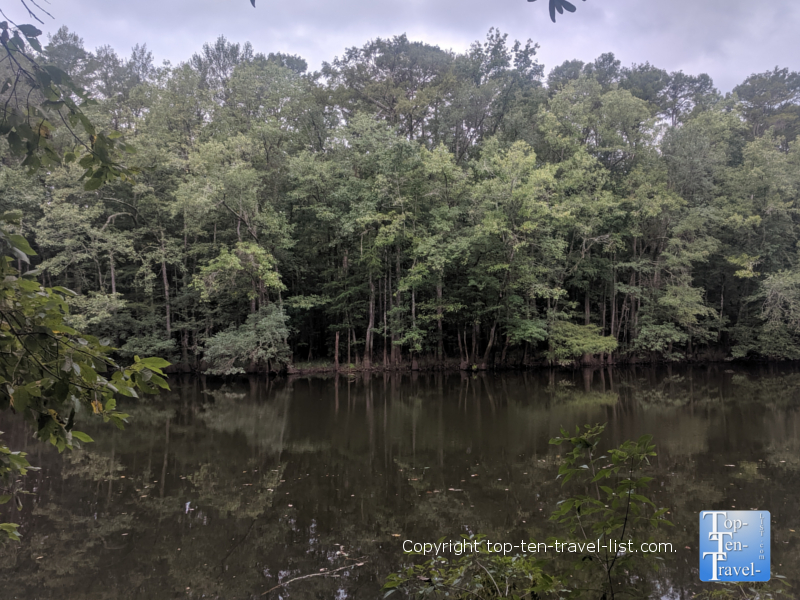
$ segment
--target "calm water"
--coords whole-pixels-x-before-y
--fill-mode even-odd
[[[555,480],[560,449],[547,443],[563,427],[607,421],[605,447],[652,432],[658,450],[650,496],[668,509],[675,526],[664,537],[677,548],[657,577],[658,597],[689,598],[697,591],[697,512],[722,508],[771,510],[773,573],[787,575],[797,588],[800,565],[800,502],[800,373],[778,366],[747,370],[718,366],[678,369],[629,369],[511,374],[412,374],[223,382],[197,379],[172,380],[173,392],[123,407],[134,416],[126,432],[102,426],[83,426],[97,441],[86,450],[61,454],[30,439],[25,429],[4,415],[0,427],[11,448],[25,449],[43,470],[28,477],[25,486],[31,492],[21,513],[0,506],[0,520],[20,522],[24,542],[0,547],[0,599],[76,599],[256,598],[284,579],[347,565],[346,558],[369,557],[366,565],[341,572],[339,578],[310,578],[268,595],[272,598],[379,598],[382,580],[402,561],[402,539],[429,541],[477,531],[502,541],[544,536],[555,531],[547,519],[564,492]]]

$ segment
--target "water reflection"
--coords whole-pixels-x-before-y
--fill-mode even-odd
[[[24,542],[0,548],[0,586],[3,598],[67,599],[254,598],[286,578],[337,568],[366,555],[367,564],[337,573],[338,578],[310,578],[271,595],[286,598],[376,598],[384,576],[399,564],[403,539],[430,540],[478,531],[500,539],[541,538],[555,531],[546,519],[563,493],[555,480],[558,449],[547,444],[564,427],[607,421],[607,446],[651,432],[659,449],[652,495],[659,505],[669,507],[676,526],[667,536],[679,551],[670,557],[655,583],[663,597],[690,598],[697,589],[697,511],[717,508],[769,509],[773,520],[773,571],[789,576],[798,571],[798,527],[800,374],[783,368],[731,369],[726,367],[596,370],[507,374],[391,374],[221,382],[198,378],[173,381],[173,392],[124,408],[133,415],[133,425],[122,433],[104,427],[87,429],[96,441],[88,450],[60,454],[31,440],[24,429],[5,417],[0,425],[10,446],[26,450],[43,469],[27,478],[26,488],[33,492],[19,515],[3,506],[0,519],[20,522]]]

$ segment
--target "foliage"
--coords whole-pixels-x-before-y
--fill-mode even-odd
[[[218,38],[178,66],[156,66],[144,45],[123,58],[106,45],[90,51],[77,34],[62,27],[39,52],[18,28],[23,47],[9,34],[10,60],[0,66],[0,81],[21,73],[19,83],[53,128],[19,153],[17,125],[3,130],[9,146],[0,148],[0,209],[25,212],[21,230],[37,253],[38,283],[75,290],[69,324],[110,339],[128,356],[161,353],[195,371],[208,362],[206,342],[273,303],[285,307],[293,325],[286,338],[291,357],[337,363],[394,366],[421,361],[491,368],[546,361],[572,362],[587,354],[674,361],[708,357],[790,359],[800,356],[800,342],[794,329],[792,276],[798,271],[798,195],[800,191],[800,144],[795,140],[800,106],[797,74],[782,68],[751,76],[725,98],[706,74],[671,73],[647,63],[624,66],[609,52],[587,63],[572,60],[545,71],[532,41],[514,41],[495,28],[459,54],[400,35],[351,47],[313,74],[298,56],[257,53],[252,46]],[[73,84],[50,82],[73,101],[96,135],[71,127],[67,100],[58,119],[37,73],[49,73],[58,68]],[[31,179],[26,175],[35,158],[48,164]],[[137,154],[127,153],[122,143],[135,137]],[[36,133],[32,111],[25,125]]]
[[[575,6],[567,0],[549,0],[549,12],[552,22],[556,23],[556,11],[559,14],[563,14],[565,10],[569,12],[575,12],[576,10]],[[537,1],[535,0],[527,0],[530,2]]]
[[[139,392],[150,393],[169,388],[161,369],[171,364],[164,359],[134,357],[134,364],[123,368],[113,360],[110,342],[82,332],[72,325],[89,325],[91,321],[78,323],[69,316],[69,301],[90,306],[102,322],[121,305],[114,290],[109,301],[82,298],[63,286],[44,287],[40,269],[30,269],[30,258],[37,254],[23,235],[22,210],[4,212],[0,218],[0,408],[18,415],[34,430],[35,437],[56,447],[61,452],[93,441],[90,436],[74,428],[80,414],[95,415],[123,430],[128,414],[117,410],[117,395],[137,397]],[[82,189],[95,190],[112,179],[130,182],[133,171],[111,157],[114,152],[133,152],[133,148],[121,142],[121,131],[105,134],[83,111],[97,103],[61,69],[41,62],[40,30],[31,25],[4,21],[0,23],[0,43],[3,47],[0,131],[11,157],[24,156],[19,165],[30,174],[75,162],[84,172],[71,180],[86,181]],[[13,500],[21,510],[22,503],[16,489],[17,477],[32,469],[23,452],[12,451],[4,444],[0,444],[0,505]],[[0,529],[8,539],[19,540],[18,525],[1,522]],[[50,143],[59,127],[68,134],[67,148]]]
[[[17,503],[17,508],[21,510],[22,506],[20,496],[5,492],[14,491],[14,483],[18,477],[23,476],[30,470],[36,468],[31,466],[26,458],[27,453],[19,451],[12,451],[0,442],[0,483],[3,487],[0,497],[0,505],[6,504],[13,499]],[[0,523],[0,540],[9,539],[13,541],[19,541],[18,525],[14,523]]]
[[[734,349],[734,355],[743,357],[752,352],[774,359],[800,359],[800,275],[794,271],[782,271],[767,276],[760,284],[760,288],[755,298],[761,301],[761,311],[759,315],[760,327],[749,330],[740,326],[736,332],[738,344]]]
[[[640,474],[655,454],[652,436],[643,436],[637,441],[629,440],[601,455],[597,450],[605,425],[587,426],[582,430],[578,427],[573,437],[562,429],[562,436],[549,440],[552,445],[567,444],[570,448],[561,460],[558,477],[564,486],[574,479],[573,486],[586,492],[560,501],[550,518],[564,529],[565,535],[546,540],[548,545],[575,543],[586,549],[570,564],[545,560],[538,554],[499,555],[482,546],[483,536],[463,536],[462,542],[472,542],[478,550],[447,557],[437,556],[423,563],[409,565],[388,577],[384,586],[388,595],[399,590],[413,597],[487,598],[542,598],[550,596],[564,598],[614,598],[618,595],[647,595],[638,585],[640,569],[657,570],[660,557],[652,558],[629,549],[638,548],[643,536],[671,523],[664,518],[667,508],[656,509],[654,503],[644,494],[652,478]],[[590,550],[586,543],[597,544],[601,546]]]
[[[37,271],[16,268],[14,262],[23,268],[35,253],[23,236],[11,231],[20,225],[21,213],[5,213],[1,218],[0,242],[4,251],[0,261],[0,376],[0,410],[10,410],[28,423],[39,440],[53,444],[60,452],[93,441],[88,435],[75,429],[76,417],[83,413],[96,415],[122,429],[129,415],[116,409],[116,394],[137,398],[139,392],[152,393],[169,388],[161,370],[170,363],[162,359],[135,357],[133,365],[121,368],[110,356],[112,349],[107,342],[83,333],[65,324],[69,313],[68,298],[75,294],[64,287],[46,288],[36,281]],[[11,488],[16,474],[22,475],[30,467],[23,453],[13,452],[3,445],[0,449],[0,477],[6,488]],[[10,538],[18,539],[12,525],[3,525]],[[3,502],[7,502],[12,496],[2,495]]]
[[[629,593],[635,589],[635,576],[631,577],[635,563],[650,560],[649,568],[658,569],[658,556],[629,550],[639,547],[640,541],[653,541],[652,536],[645,540],[639,537],[671,523],[664,518],[668,508],[657,509],[651,499],[644,495],[653,478],[640,474],[656,454],[651,435],[643,435],[637,441],[628,440],[603,455],[597,450],[605,425],[586,426],[582,432],[578,426],[573,437],[562,428],[562,437],[551,438],[550,443],[556,445],[566,444],[572,448],[565,453],[558,475],[564,485],[573,480],[584,493],[562,500],[550,518],[566,528],[570,541],[577,539],[588,542],[598,539],[605,550],[590,554],[589,560],[579,559],[575,565],[576,570],[586,571],[591,581],[602,589],[602,594],[612,599],[620,592]],[[623,576],[621,572],[630,579],[626,586],[614,588]],[[614,544],[634,544],[617,551],[610,547]]]
[[[789,589],[791,587],[782,576],[775,576],[778,580],[761,583],[736,583],[720,582],[715,585],[713,589],[705,590],[693,596],[693,600],[770,600],[785,597],[793,597]]]
[[[265,367],[272,365],[281,366],[289,362],[290,352],[286,339],[289,333],[286,317],[281,307],[272,304],[249,316],[244,324],[218,333],[206,342],[206,358],[210,364],[209,373],[226,375],[244,372],[244,367],[255,365]]]
[[[601,354],[613,352],[617,347],[617,341],[607,336],[602,336],[598,326],[592,325],[579,325],[562,321],[552,324],[549,338],[553,346],[553,356],[558,360],[566,360],[573,359],[585,354]]]
[[[544,561],[531,555],[504,556],[482,549],[485,536],[465,535],[461,541],[473,545],[479,549],[475,552],[466,552],[456,557],[435,557],[424,563],[411,565],[398,572],[389,575],[383,587],[386,591],[385,598],[398,591],[420,598],[475,598],[483,600],[502,598],[525,600],[551,597],[557,598],[564,589],[563,583],[543,571]]]
[[[0,87],[0,134],[6,139],[11,155],[25,157],[21,164],[31,175],[43,167],[50,168],[66,163],[76,162],[84,171],[80,180],[86,180],[85,189],[92,190],[113,179],[127,179],[134,173],[112,158],[114,151],[135,152],[133,147],[121,142],[121,131],[106,132],[98,129],[84,111],[95,103],[84,89],[75,83],[68,73],[54,65],[43,64],[36,54],[43,51],[38,38],[43,33],[33,25],[1,21],[0,26],[0,39],[4,65]],[[59,126],[69,132],[72,148],[62,153],[49,141]]]
[[[208,300],[211,295],[223,293],[235,294],[237,289],[247,290],[246,295],[251,299],[259,298],[259,302],[263,302],[267,290],[280,290],[285,289],[275,268],[274,258],[263,248],[251,242],[240,242],[234,247],[233,252],[229,252],[226,247],[222,249],[220,255],[200,270],[198,277],[192,284],[201,291],[201,299]]]
[[[664,323],[662,324],[643,324],[642,328],[636,341],[636,347],[643,351],[659,354],[669,359],[678,359],[681,357],[669,351],[674,345],[682,344],[686,342],[688,336],[677,328],[673,323]]]

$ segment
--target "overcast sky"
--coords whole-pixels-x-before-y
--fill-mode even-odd
[[[588,62],[603,52],[612,52],[625,64],[648,62],[670,71],[680,70],[694,74],[707,72],[722,91],[728,91],[750,74],[781,66],[800,71],[800,2],[794,0],[573,0],[578,12],[560,16],[556,25],[549,20],[547,0],[530,3],[523,0],[407,0],[400,2],[381,0],[258,0],[255,10],[248,0],[51,0],[46,6],[56,19],[44,18],[46,34],[65,24],[83,38],[88,50],[107,43],[126,56],[134,44],[145,42],[159,63],[166,58],[174,64],[186,60],[205,43],[223,35],[233,42],[251,41],[256,51],[300,54],[314,71],[348,47],[361,45],[369,39],[407,33],[409,38],[459,51],[485,36],[491,26],[497,27],[512,39],[531,39],[540,44],[539,58],[548,71],[565,60],[577,58]],[[5,1],[7,15],[18,22],[29,22],[17,2]]]

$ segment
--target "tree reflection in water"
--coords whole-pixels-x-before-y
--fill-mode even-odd
[[[0,547],[0,586],[4,598],[114,599],[191,597],[254,598],[288,578],[346,565],[349,558],[370,557],[364,566],[301,581],[281,591],[283,597],[377,598],[383,579],[404,560],[402,539],[427,541],[479,532],[499,540],[541,539],[556,532],[548,518],[563,493],[555,477],[560,451],[547,443],[561,428],[607,421],[607,446],[651,432],[658,450],[651,496],[658,505],[671,507],[669,539],[678,550],[648,584],[666,598],[690,598],[698,589],[697,512],[716,508],[769,509],[773,520],[773,571],[792,577],[799,571],[796,500],[800,487],[800,375],[788,369],[743,370],[718,367],[533,372],[514,374],[388,374],[267,380],[214,381],[197,378],[175,379],[172,393],[123,407],[134,416],[127,431],[89,431],[97,442],[84,450],[61,455],[31,440],[12,423],[0,423],[9,444],[32,453],[43,470],[28,476],[24,486],[34,494],[14,520],[20,523],[24,541]]]

